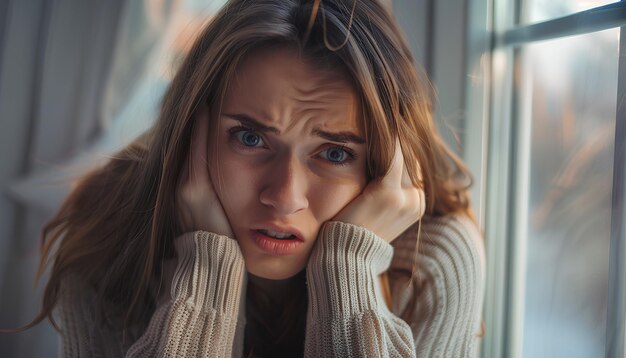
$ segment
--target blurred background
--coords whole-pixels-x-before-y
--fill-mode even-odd
[[[626,46],[622,30],[626,24],[626,1],[590,0],[388,0],[414,52],[417,64],[426,70],[437,92],[436,120],[445,139],[466,161],[475,176],[472,197],[485,237],[488,265],[484,313],[486,332],[481,349],[482,357],[624,357],[626,282],[624,272],[626,219],[624,213],[626,110],[623,105],[626,82]],[[223,0],[0,0],[0,328],[15,327],[29,322],[38,312],[42,284],[34,282],[42,226],[54,213],[78,176],[102,162],[154,123],[162,95],[195,36],[223,4]],[[47,321],[24,333],[0,336],[0,357],[48,357],[57,355],[58,337]]]

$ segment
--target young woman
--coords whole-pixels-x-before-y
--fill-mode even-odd
[[[53,263],[39,319],[55,317],[63,337],[63,356],[282,357],[472,357],[479,338],[484,265],[482,239],[474,224],[468,200],[469,175],[460,161],[445,147],[432,122],[430,101],[407,47],[387,8],[376,1],[233,0],[208,24],[183,63],[164,98],[160,118],[154,127],[102,167],[84,176],[44,231],[43,269],[48,260]]]

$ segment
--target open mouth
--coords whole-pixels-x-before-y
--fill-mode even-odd
[[[277,232],[269,230],[259,229],[258,232],[269,237],[280,240],[296,240],[298,239],[295,235],[288,233]]]
[[[297,252],[304,246],[304,240],[300,239],[300,235],[295,233],[274,231],[266,229],[255,229],[251,231],[253,240],[259,248],[268,254],[275,256],[279,256],[293,254]]]

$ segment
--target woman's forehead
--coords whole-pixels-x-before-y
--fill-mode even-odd
[[[222,111],[243,111],[255,116],[264,123],[287,129],[304,119],[316,126],[333,127],[344,130],[350,129],[357,132],[362,132],[362,126],[359,119],[357,95],[351,83],[343,72],[324,69],[301,57],[297,51],[287,48],[280,48],[269,50],[260,50],[248,56],[238,67],[235,75],[229,83]]]

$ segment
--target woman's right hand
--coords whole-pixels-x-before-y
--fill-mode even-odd
[[[235,238],[226,215],[211,182],[207,157],[208,151],[209,111],[205,104],[196,115],[189,152],[180,177],[177,189],[176,197],[179,213],[179,220],[184,233],[200,230]]]
[[[349,223],[366,228],[378,235],[386,241],[391,242],[417,221],[424,215],[426,207],[425,193],[423,189],[413,184],[408,172],[400,142],[396,138],[394,159],[388,172],[384,177],[370,181],[361,194],[354,199],[331,220]],[[419,176],[421,181],[421,170],[418,163]]]

